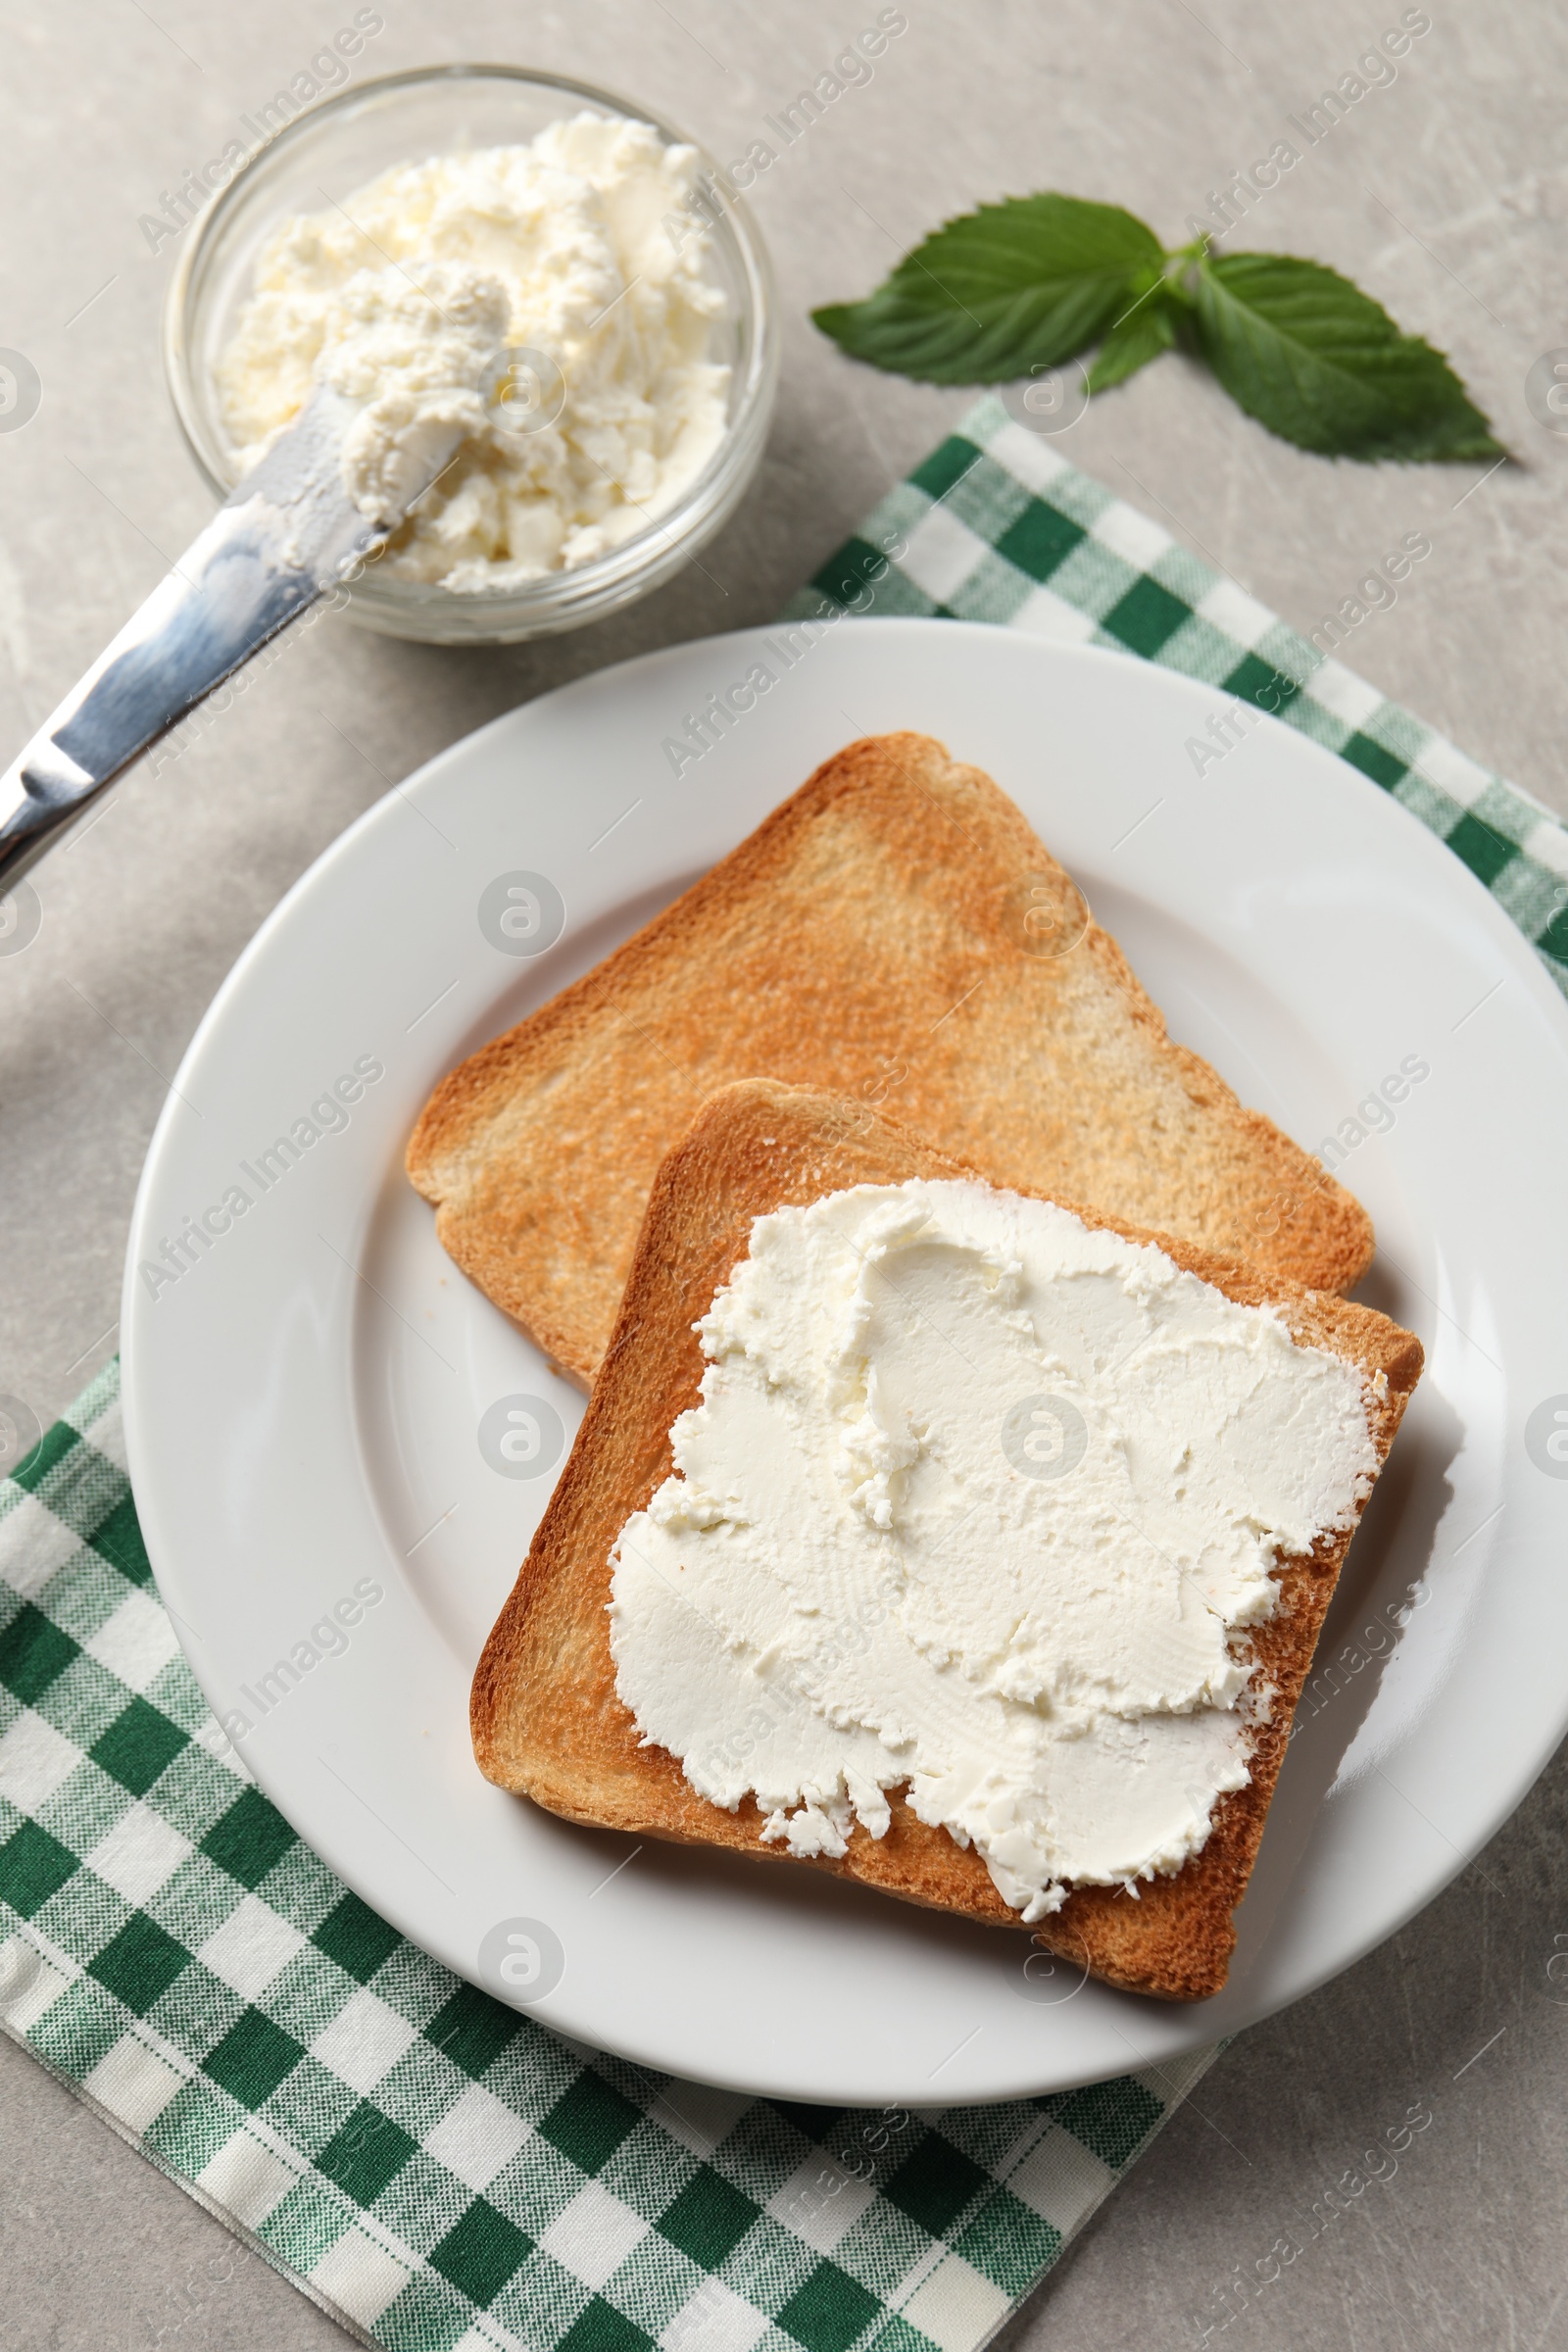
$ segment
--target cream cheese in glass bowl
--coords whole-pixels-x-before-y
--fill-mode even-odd
[[[346,90],[289,124],[246,165],[202,219],[172,285],[166,317],[166,363],[176,415],[215,492],[225,497],[324,380],[363,405],[344,451],[349,492],[373,507],[378,470],[421,418],[456,420],[465,433],[455,460],[350,590],[349,616],[384,633],[438,642],[510,642],[577,625],[631,603],[679,569],[733,513],[760,458],[776,381],[777,352],[768,262],[754,223],[699,148],[641,108],[575,81],[500,67],[449,67],[400,74]]]

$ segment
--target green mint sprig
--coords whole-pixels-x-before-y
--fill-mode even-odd
[[[1094,349],[1087,381],[1091,395],[1107,390],[1173,347],[1201,359],[1243,410],[1277,435],[1310,452],[1358,460],[1461,461],[1507,455],[1444,356],[1421,338],[1404,334],[1378,303],[1329,267],[1291,256],[1259,253],[1212,254],[1205,240],[1167,252],[1148,224],[1122,209],[1051,192],[990,204],[947,222],[907,255],[866,300],[814,310],[813,321],[851,356],[923,381],[961,384],[1008,380],[1058,368]]]

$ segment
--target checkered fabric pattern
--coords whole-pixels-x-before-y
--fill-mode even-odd
[[[154,1590],[124,1467],[115,1364],[0,1489],[0,2025],[364,2340],[413,2352],[973,2352],[1018,2306],[1212,2055],[1057,2097],[948,2111],[842,2111],[748,2099],[654,2075],[580,2048],[456,1978],[401,1937],[329,1873],[248,1778],[208,1711]]]
[[[1568,828],[1543,805],[1478,763],[1181,545],[1163,526],[1068,464],[1054,441],[1017,424],[1000,399],[989,395],[970,409],[957,429],[889,495],[789,607],[789,617],[857,613],[944,615],[1015,627],[1057,641],[1098,644],[1146,658],[1214,687],[1216,715],[1237,705],[1262,709],[1338,753],[1446,842],[1531,940],[1557,985],[1568,995]],[[1216,758],[1223,734],[1205,747]]]
[[[205,1705],[155,1592],[124,1468],[114,1365],[0,1490],[0,2025],[357,2335],[400,2352],[977,2352],[1034,2286],[1215,2054],[1053,2098],[943,2111],[838,2111],[748,2099],[649,2074],[572,2045],[436,1966],[338,1883],[249,1780]],[[1518,922],[1568,994],[1568,830],[1311,645],[986,398],[818,573],[791,612],[943,612],[1132,651],[1212,684],[1218,710],[1255,702],[1339,752],[1445,838]]]

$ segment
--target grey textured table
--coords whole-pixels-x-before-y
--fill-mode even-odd
[[[777,264],[785,330],[784,392],[762,475],[706,564],[619,621],[532,648],[460,654],[392,646],[330,619],[301,642],[173,767],[134,773],[108,813],[37,874],[43,928],[24,954],[0,962],[0,1385],[48,1420],[115,1347],[121,1256],[138,1169],[168,1079],[219,981],[280,893],[386,784],[493,714],[546,687],[647,647],[764,618],[964,403],[844,364],[807,322],[808,305],[866,292],[906,241],[976,199],[1047,185],[1129,203],[1173,236],[1235,168],[1263,153],[1402,10],[1250,5],[907,0],[908,31],[762,178],[755,200]],[[1545,1970],[1568,1941],[1568,1772],[1561,1759],[1492,1845],[1421,1918],[1347,1977],[1234,2045],[1008,2334],[1010,2346],[1189,2345],[1294,2346],[1568,2346],[1568,1993]],[[1523,380],[1538,354],[1568,343],[1562,262],[1568,176],[1568,23],[1553,9],[1435,1],[1431,30],[1266,197],[1248,241],[1334,261],[1449,353],[1523,461],[1472,489],[1483,469],[1332,467],[1268,440],[1185,363],[1168,360],[1097,407],[1071,434],[1070,454],[1307,629],[1407,530],[1427,531],[1435,554],[1346,655],[1382,687],[1559,808],[1561,593],[1555,532],[1568,447],[1531,419]],[[161,384],[157,323],[175,246],[151,253],[137,220],[354,13],[282,0],[242,12],[211,0],[98,0],[48,10],[0,5],[0,344],[25,352],[43,384],[37,416],[0,439],[0,737],[20,746],[206,516],[206,500],[179,443]],[[11,2046],[0,2042],[0,2342],[33,2352],[178,2343],[290,2351],[348,2339]],[[733,0],[580,0],[572,9],[390,0],[360,73],[473,56],[546,65],[625,90],[733,155],[877,13],[873,0],[768,11]],[[1400,2163],[1263,2289],[1254,2267],[1280,2237],[1307,2241],[1312,2204],[1414,2100],[1436,2118]]]

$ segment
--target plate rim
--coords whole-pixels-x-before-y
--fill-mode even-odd
[[[145,1416],[151,1408],[141,1382],[138,1339],[144,1302],[135,1278],[139,1246],[149,1223],[150,1203],[170,1158],[176,1151],[177,1102],[186,1078],[220,1034],[232,1006],[297,908],[356,858],[363,841],[394,817],[399,799],[453,764],[462,765],[538,711],[571,698],[587,699],[608,681],[677,666],[698,651],[714,656],[730,645],[754,644],[777,623],[763,623],[644,652],[565,682],[502,712],[436,753],[360,813],[292,883],[242,949],[197,1024],[161,1110],[138,1183],[127,1242],[122,1310],[123,1400],[133,1491],[157,1494],[156,1472],[149,1481],[148,1463],[156,1445]],[[1191,696],[1214,691],[1199,680],[1116,649],[1043,639],[996,624],[914,615],[873,617],[852,636],[940,632],[944,644],[982,637],[1021,658],[1031,654],[1158,679]],[[1257,2022],[1354,1965],[1431,1902],[1471,1861],[1525,1797],[1568,1728],[1567,1691],[1555,1729],[1543,1736],[1527,1778],[1515,1777],[1493,1802],[1485,1835],[1451,1859],[1399,1913],[1381,1917],[1314,1981],[1251,2011],[1245,2022]],[[1505,958],[1509,975],[1523,980],[1536,1005],[1568,1048],[1568,1008],[1530,944],[1491,892],[1417,817],[1405,809],[1417,858],[1430,852],[1447,860],[1441,869],[1457,885]],[[670,2060],[620,2040],[603,2028],[554,2022],[546,2012],[532,2011],[538,2022],[647,2067],[669,2070]],[[1367,806],[1386,803],[1390,796],[1327,746],[1277,719],[1274,723],[1324,760]],[[808,2096],[809,2092],[710,2070],[698,2077],[750,2095]],[[1004,2088],[958,2092],[967,2103],[1035,2095],[1040,2087],[1037,2074]],[[181,1647],[209,1705],[220,1703],[176,1619]],[[1078,2077],[1053,2067],[1050,2088],[1104,2079],[1099,2061]],[[439,1951],[435,1958],[471,1982],[483,1983],[473,1969]],[[312,1851],[320,1850],[287,1805],[278,1806]],[[149,1527],[148,1545],[162,1596],[159,1543]],[[356,1879],[336,1858],[326,1865],[362,1892]],[[254,1777],[276,1804],[262,1762]],[[772,807],[798,787],[790,782],[779,792]],[[146,1507],[154,1524],[159,1516],[156,1499]],[[1200,2047],[1205,2037],[1199,2033],[1185,2046]],[[405,1928],[411,1941],[430,1949]]]

